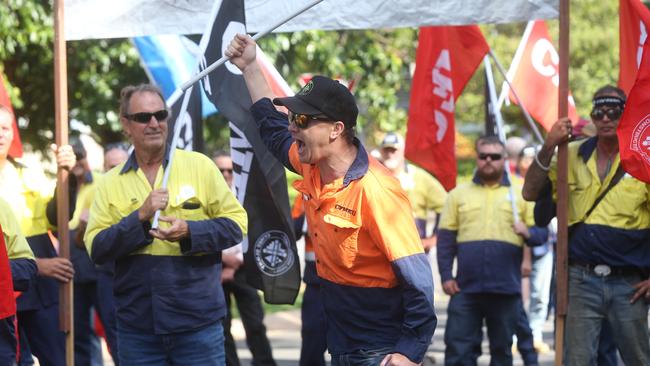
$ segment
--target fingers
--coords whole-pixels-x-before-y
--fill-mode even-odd
[[[76,159],[72,147],[69,145],[64,145],[59,147],[55,144],[51,144],[50,147],[53,153],[55,154],[58,168],[68,170],[72,169],[76,163]]]
[[[636,290],[633,296],[630,301],[630,303],[633,303],[642,298],[645,298],[646,302],[650,300],[650,280],[645,280],[647,281],[642,281],[632,286],[636,289]]]

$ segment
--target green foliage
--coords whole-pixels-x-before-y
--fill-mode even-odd
[[[17,116],[21,117],[28,126],[21,130],[21,138],[39,149],[45,148],[52,139],[54,128],[53,32],[52,1],[40,0],[3,0],[0,10],[0,70],[11,84],[10,94]],[[103,141],[108,142],[119,139],[119,120],[116,112],[120,88],[127,84],[145,82],[147,77],[140,67],[138,54],[127,40],[96,40],[67,42],[68,97],[70,118],[74,118],[90,124]]]
[[[345,31],[311,31],[270,35],[259,41],[261,46],[294,90],[299,89],[298,76],[303,73],[323,74],[357,81],[355,91],[360,107],[359,132],[369,145],[375,146],[384,131],[393,130],[405,132],[409,93],[417,43],[417,29]],[[0,5],[0,70],[11,84],[10,93],[16,112],[30,125],[21,131],[22,138],[38,148],[44,148],[52,135],[54,123],[53,66],[53,25],[51,0],[1,0]],[[70,116],[89,124],[104,142],[119,138],[119,125],[116,113],[119,90],[123,85],[143,82],[148,79],[139,64],[138,56],[128,39],[69,41],[67,48]],[[570,86],[581,116],[589,113],[591,95],[599,86],[609,83],[615,84],[618,76],[618,1],[575,0],[571,2],[571,53]],[[459,126],[470,124],[483,125],[484,78],[481,66],[457,103],[456,121]],[[526,23],[499,25],[481,25],[484,35],[503,65],[508,68]],[[213,116],[206,125],[208,151],[224,145],[228,137],[225,120]],[[519,109],[513,105],[504,110],[504,119],[520,133],[528,130]],[[546,22],[556,46],[559,38],[557,19]],[[497,75],[497,85],[501,86],[502,78]]]

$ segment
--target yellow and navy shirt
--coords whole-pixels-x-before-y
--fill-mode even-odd
[[[441,219],[437,245],[437,257],[440,274],[443,282],[454,278],[452,272],[454,258],[458,259],[456,281],[463,292],[474,293],[518,294],[521,290],[521,274],[520,269],[522,258],[524,239],[513,231],[514,218],[510,194],[510,183],[505,175],[501,183],[491,186],[482,185],[476,175],[472,182],[457,187],[449,193]],[[533,219],[532,206],[522,199],[520,186],[516,184],[513,188],[520,221],[532,227]]]
[[[36,258],[51,258],[56,257],[57,253],[48,235],[48,230],[53,227],[48,219],[47,210],[48,204],[52,200],[54,192],[54,184],[47,179],[42,169],[35,167],[27,166],[16,160],[9,160],[0,171],[0,198],[4,199],[10,206],[33,253]],[[40,276],[29,283],[30,288],[17,299],[17,307],[18,311],[34,310],[50,306],[58,302],[58,282],[52,278]]]
[[[31,282],[35,279],[37,273],[37,269],[33,253],[21,231],[19,224],[12,212],[11,207],[2,199],[0,199],[0,225],[2,228],[2,232],[6,246],[7,253],[10,263],[14,291],[28,291]]]
[[[247,215],[210,159],[202,154],[176,149],[168,181],[169,203],[162,215],[185,219],[189,228],[189,237],[177,243],[155,239],[149,234],[150,222],[139,222],[138,211],[153,189],[161,188],[164,166],[159,167],[153,188],[138,165],[133,152],[126,162],[109,171],[97,186],[84,240],[93,261],[99,264],[115,261],[114,288],[118,322],[120,326],[154,334],[167,334],[193,330],[210,324],[224,317],[226,310],[220,279],[221,263],[221,251],[241,242],[247,230]],[[163,164],[167,165],[169,146]],[[170,225],[161,221],[160,227]]]
[[[650,186],[627,174],[608,192],[585,221],[585,216],[595,201],[611,182],[620,163],[620,158],[618,153],[609,172],[602,182],[598,176],[596,154],[597,136],[583,141],[570,142],[568,149],[569,170],[568,175],[569,192],[568,205],[568,216],[569,226],[573,226],[569,244],[569,259],[591,264],[607,264],[611,266],[650,268]],[[557,166],[554,158],[549,177],[555,187],[557,180]]]
[[[318,165],[300,164],[296,145],[287,129],[287,116],[276,110],[268,98],[255,102],[251,110],[260,128],[260,135],[271,152],[289,169],[301,175],[303,179],[295,182],[294,187],[303,195],[310,236],[313,242],[318,275],[321,279],[322,300],[327,317],[327,342],[330,352],[335,355],[366,349],[392,347],[394,352],[401,353],[414,362],[421,362],[427,349],[436,326],[436,318],[434,310],[432,273],[413,220],[411,207],[405,193],[398,182],[385,167],[369,156],[359,141],[354,139],[358,150],[357,156],[344,177],[325,185],[321,184]]]
[[[406,164],[404,171],[397,175],[397,177],[402,187],[406,192],[410,201],[413,210],[413,214],[420,237],[425,239],[426,235],[426,224],[428,216],[431,212],[435,212],[436,216],[436,224],[438,224],[440,215],[444,206],[447,196],[447,192],[438,180],[426,171],[412,164]]]

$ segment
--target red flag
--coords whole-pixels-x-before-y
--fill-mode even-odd
[[[638,74],[627,99],[625,108],[617,129],[617,134],[619,141],[620,158],[626,172],[640,180],[650,184],[650,43],[646,41],[642,53],[642,58]]]
[[[489,49],[488,45],[478,27],[479,26],[454,26],[424,27],[420,28],[418,48],[416,54],[416,66],[412,84],[405,148],[405,157],[433,174],[448,191],[456,185],[457,169],[455,155],[455,129],[454,122],[455,102],[474,72]]]
[[[6,318],[15,314],[16,310],[13,289],[13,284],[7,251],[5,240],[1,225],[0,226],[0,319]]]
[[[647,30],[650,25],[650,10],[639,0],[620,0],[619,15],[619,33],[620,41],[619,56],[620,57],[618,86],[628,94],[634,83],[639,64],[640,64],[643,50],[643,46],[647,37]]]
[[[548,30],[544,21],[530,21],[526,28],[507,75],[512,84],[514,89],[531,116],[548,131],[558,118],[559,76],[559,56],[551,40]],[[579,119],[573,98],[569,93],[568,116],[575,125]],[[510,92],[510,100],[516,103],[516,98]]]
[[[9,156],[16,158],[22,157],[23,153],[23,150],[18,129],[15,118],[14,117],[13,124],[13,140],[8,153]],[[4,81],[1,72],[0,74],[0,104],[10,109],[13,115],[13,110],[10,102],[9,97],[4,85]]]

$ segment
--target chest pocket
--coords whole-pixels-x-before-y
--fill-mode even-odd
[[[109,204],[111,215],[115,218],[120,219],[129,215],[133,212],[141,207],[142,203],[138,199],[134,198],[129,201],[119,202],[110,202]]]
[[[205,206],[198,197],[193,196],[180,201],[172,200],[178,202],[171,203],[167,210],[171,216],[174,216],[185,220],[194,221],[204,220],[208,218],[206,213]]]
[[[327,255],[331,257],[335,263],[343,266],[346,268],[352,268],[358,255],[358,238],[360,225],[356,223],[332,214],[328,214],[324,216],[324,220],[327,225],[328,233],[326,240]]]

